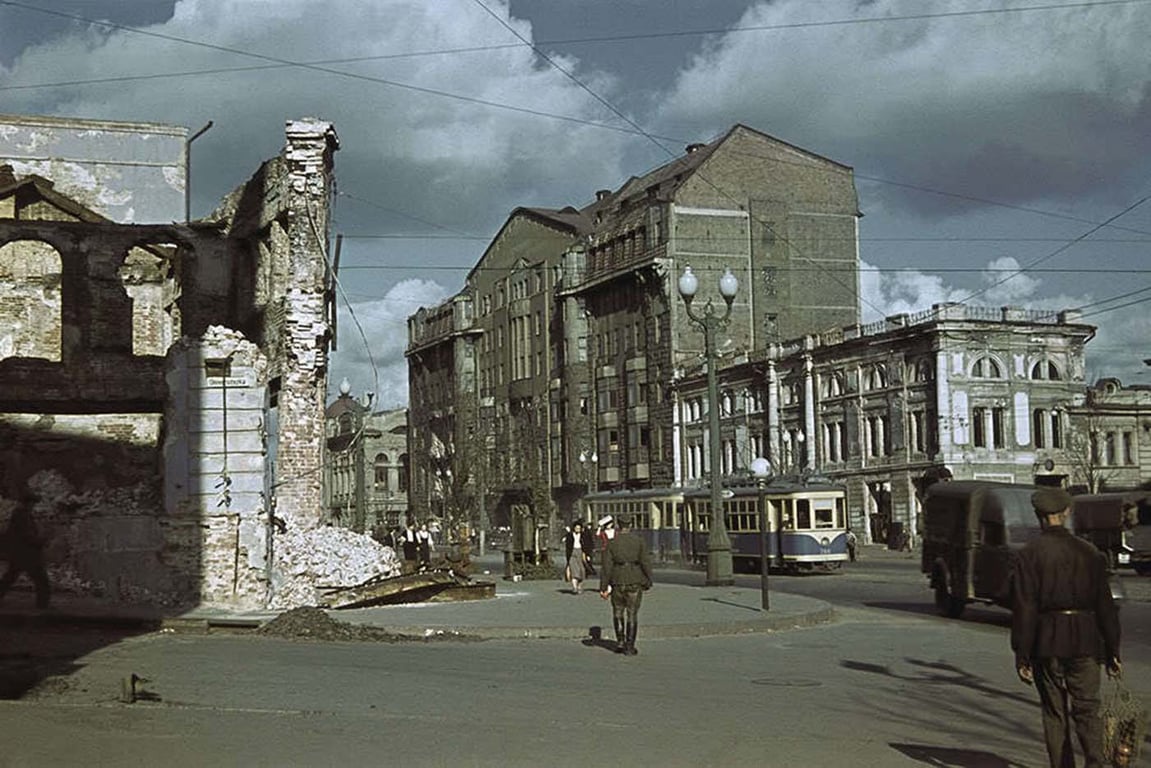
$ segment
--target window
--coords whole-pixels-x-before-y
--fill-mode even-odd
[[[408,454],[401,454],[400,459],[400,471],[398,485],[398,491],[405,494],[408,490],[409,458]]]
[[[794,526],[798,529],[812,529],[811,508],[811,502],[807,499],[796,499],[795,504],[796,521]]]
[[[1134,441],[1134,434],[1130,431],[1124,431],[1122,434],[1122,463],[1129,466],[1135,464]]]
[[[992,409],[991,413],[992,421],[992,447],[999,448],[1005,447],[1006,443],[1004,429],[1005,431],[1005,408],[997,407]]]
[[[971,419],[972,423],[973,445],[977,447],[986,447],[986,426],[985,422],[986,416],[986,409],[982,407],[976,407],[972,409],[972,415]]]
[[[389,475],[388,471],[389,465],[388,455],[381,453],[376,456],[374,463],[374,477],[376,486],[382,490],[389,490]]]
[[[1060,372],[1054,363],[1048,360],[1042,360],[1037,362],[1032,366],[1030,378],[1034,380],[1061,380]]]
[[[1053,411],[1050,415],[1050,423],[1051,429],[1050,434],[1051,438],[1050,443],[1050,447],[1055,448],[1063,448],[1062,431],[1062,419],[1059,411]]]
[[[991,378],[996,379],[1003,378],[1002,369],[998,362],[990,356],[985,356],[976,360],[972,367],[971,374],[972,378]]]
[[[1046,447],[1047,419],[1047,413],[1042,409],[1034,409],[1032,416],[1032,421],[1033,443],[1036,448],[1042,448]]]

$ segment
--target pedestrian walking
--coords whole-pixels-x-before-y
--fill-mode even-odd
[[[413,522],[408,522],[404,530],[401,535],[401,539],[403,556],[403,573],[413,573],[416,569],[418,558],[418,542],[417,531]]]
[[[581,547],[584,553],[587,576],[597,576],[597,571],[594,565],[594,561],[600,554],[596,549],[597,544],[596,539],[588,524],[586,527],[581,524]]]
[[[1100,715],[1100,664],[1104,662],[1110,678],[1122,674],[1119,652],[1120,628],[1117,610],[1111,594],[1105,558],[1092,544],[1072,534],[1066,527],[1072,503],[1071,496],[1059,488],[1045,486],[1032,494],[1032,504],[1042,527],[1040,536],[1020,549],[1013,571],[1013,616],[1011,642],[1018,676],[1025,684],[1036,684],[1041,704],[1043,731],[1051,768],[1074,768],[1071,720],[1088,768],[1105,766],[1102,723]]]
[[[577,595],[581,594],[583,582],[587,575],[587,564],[590,553],[585,547],[586,539],[581,521],[574,521],[564,536],[566,570],[565,577],[571,584],[573,593]]]
[[[857,558],[857,538],[853,531],[849,530],[846,533],[846,545],[850,563],[851,562],[855,562]]]
[[[8,562],[7,570],[0,580],[0,600],[22,574],[26,574],[34,584],[37,608],[48,608],[50,601],[50,584],[43,553],[45,541],[34,519],[33,513],[38,497],[30,491],[23,494],[14,510],[4,534],[0,539],[0,553]]]
[[[416,533],[416,539],[418,547],[419,570],[426,570],[430,565],[431,552],[434,547],[431,534],[426,523],[422,523],[420,528]]]
[[[652,587],[652,568],[650,555],[646,542],[640,537],[631,532],[631,517],[620,516],[615,519],[616,535],[609,541],[603,555],[600,574],[600,593],[602,598],[611,600],[614,630],[617,642],[617,652],[627,655],[638,654],[635,645],[638,627],[638,617],[644,592]]]

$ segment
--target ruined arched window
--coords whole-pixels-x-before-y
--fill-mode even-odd
[[[119,272],[125,290],[132,302],[132,350],[134,355],[164,355],[179,334],[179,311],[176,304],[180,292],[171,274],[171,255],[177,249],[172,245],[153,245],[145,247],[134,247],[129,250]]]
[[[61,360],[62,334],[62,259],[54,247],[41,241],[21,240],[0,245],[0,307],[4,308],[4,322],[0,324],[0,360],[11,357],[39,358],[57,362]]]

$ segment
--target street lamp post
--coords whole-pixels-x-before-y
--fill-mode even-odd
[[[757,457],[751,463],[750,467],[756,479],[758,495],[760,538],[761,590],[761,607],[763,611],[769,611],[769,517],[767,513],[767,507],[765,489],[771,473],[771,466],[769,461],[762,457]]]
[[[708,539],[707,586],[724,586],[734,584],[731,545],[726,525],[721,486],[720,457],[720,432],[716,348],[715,334],[728,323],[732,310],[732,304],[739,287],[736,276],[727,267],[719,282],[719,289],[727,307],[722,315],[717,314],[710,297],[701,311],[694,311],[692,303],[698,288],[698,279],[688,265],[679,279],[678,286],[689,320],[704,333],[709,405],[709,445],[711,500],[711,524]]]

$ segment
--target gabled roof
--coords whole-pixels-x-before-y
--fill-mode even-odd
[[[569,206],[562,209],[554,209],[538,207],[521,207],[514,208],[499,230],[486,247],[484,253],[469,272],[465,281],[470,282],[486,259],[493,245],[498,242],[511,223],[520,218],[525,218],[569,234],[575,239],[591,232],[591,220],[581,212]]]
[[[112,221],[54,189],[54,183],[50,180],[35,174],[17,178],[14,174],[11,166],[3,165],[0,169],[0,199],[13,197],[23,192],[28,192],[64,212],[80,220],[91,223],[106,223]]]

